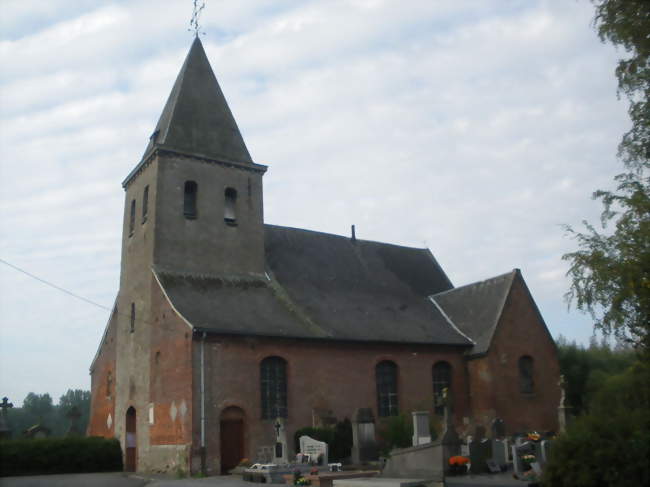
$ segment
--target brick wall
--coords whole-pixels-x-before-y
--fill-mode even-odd
[[[557,431],[558,425],[557,409],[560,397],[559,378],[560,373],[555,344],[540,315],[523,279],[519,274],[514,282],[495,333],[489,352],[485,357],[470,360],[468,364],[473,415],[476,422],[485,426],[488,432],[492,420],[496,417],[502,418],[505,422],[507,434],[534,430],[543,431]],[[534,389],[532,393],[522,393],[520,387],[518,361],[524,355],[532,356],[534,363]]]

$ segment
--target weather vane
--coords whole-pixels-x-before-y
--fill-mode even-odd
[[[205,7],[205,1],[193,0],[193,11],[192,16],[190,22],[190,29],[187,31],[194,31],[196,38],[201,34],[205,34],[205,32],[200,32],[199,18],[202,12]]]

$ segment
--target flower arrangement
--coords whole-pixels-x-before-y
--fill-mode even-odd
[[[526,454],[528,455],[523,455],[521,458],[524,468],[529,469],[531,468],[531,464],[535,462],[537,460],[536,459],[535,455],[531,454]]]
[[[541,440],[541,435],[538,433],[534,431],[527,434],[527,439],[530,441],[537,442]]]
[[[311,485],[311,481],[308,479],[304,477],[300,477],[295,483],[294,485],[299,486],[307,486]]]
[[[468,469],[469,458],[462,456],[453,456],[448,459],[449,467],[449,473],[453,475],[462,474],[466,473]]]

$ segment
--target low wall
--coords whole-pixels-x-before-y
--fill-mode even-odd
[[[442,480],[444,476],[443,445],[440,441],[430,443],[409,448],[392,450],[383,471],[381,476],[385,478],[420,478],[430,480]]]

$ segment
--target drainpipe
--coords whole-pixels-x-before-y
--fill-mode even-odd
[[[205,429],[205,383],[204,360],[204,345],[206,336],[206,332],[203,332],[201,341],[200,356],[200,389],[201,411],[200,413],[201,417],[201,436],[200,440],[201,462],[201,470],[202,474],[206,475],[206,464]]]

